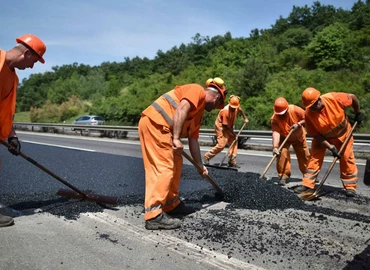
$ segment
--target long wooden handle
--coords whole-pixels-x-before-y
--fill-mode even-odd
[[[199,171],[203,171],[203,168],[198,165],[192,158],[192,157],[183,150],[182,153],[183,156],[196,167]],[[219,186],[218,186],[212,178],[208,175],[206,177],[209,182],[210,182],[217,192],[222,193],[223,193]]]
[[[313,196],[316,196],[321,189],[330,173],[332,170],[338,159],[338,157],[335,157],[332,162],[330,166],[326,172],[320,183],[318,187],[313,194]],[[338,153],[339,154],[341,154],[346,146],[353,133],[354,130],[357,125],[358,122],[355,122],[350,132],[343,143]]]
[[[235,140],[232,143],[229,147],[228,151],[227,151],[219,165],[220,166],[222,166],[223,163],[226,158],[229,154],[229,153],[234,145],[238,139],[239,136],[241,132],[244,128],[247,123],[244,122],[243,126],[241,128],[236,136]]]
[[[272,158],[261,175],[260,178],[260,179],[264,178],[265,175],[275,159],[277,158],[277,156],[275,153]],[[279,153],[281,151],[284,145],[287,141],[293,132],[294,131],[292,128],[278,149]]]

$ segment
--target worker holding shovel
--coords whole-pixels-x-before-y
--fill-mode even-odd
[[[16,99],[16,94],[18,83],[18,77],[15,69],[23,70],[27,68],[33,68],[34,64],[39,61],[39,62],[44,63],[43,56],[46,50],[45,44],[37,37],[31,34],[26,34],[16,39],[17,45],[8,51],[0,50],[0,140],[7,140],[10,145],[9,150],[12,154],[17,155],[19,154],[21,146],[13,127],[13,118],[15,113]],[[0,227],[9,226],[14,224],[13,218],[8,216],[0,215]]]
[[[288,182],[291,175],[291,159],[289,149],[292,144],[297,158],[300,171],[304,174],[305,173],[309,157],[309,152],[306,139],[306,133],[303,127],[305,122],[304,110],[296,105],[289,105],[286,99],[282,97],[280,97],[275,100],[274,107],[274,113],[271,118],[272,133],[273,155],[276,156],[276,168],[279,176],[278,185],[284,185]]]
[[[233,95],[231,95],[229,99],[229,104],[222,109],[219,113],[216,119],[214,127],[217,137],[217,142],[216,146],[212,148],[209,152],[205,153],[203,160],[206,165],[209,165],[210,160],[214,157],[224,149],[227,143],[232,146],[229,150],[229,155],[228,166],[235,168],[240,168],[236,161],[238,143],[232,143],[237,139],[234,130],[234,126],[237,115],[242,115],[244,119],[244,123],[247,124],[249,121],[244,112],[240,106],[240,97]]]
[[[326,150],[330,150],[335,158],[338,158],[340,162],[340,176],[345,192],[345,196],[352,197],[356,196],[356,191],[358,176],[358,171],[353,150],[353,144],[354,140],[351,131],[351,126],[345,113],[345,108],[352,107],[355,114],[355,120],[358,124],[364,119],[364,115],[360,111],[360,106],[357,97],[353,94],[338,92],[331,92],[323,95],[316,89],[311,87],[304,90],[302,94],[302,104],[306,109],[305,113],[306,127],[307,133],[313,137],[311,148],[311,154],[306,172],[302,180],[302,185],[294,189],[295,193],[309,192],[314,190],[315,182],[321,169]],[[345,140],[347,144],[342,151],[338,152]],[[346,140],[349,136],[350,140]]]
[[[207,82],[205,89],[198,84],[190,84],[179,86],[161,96],[143,111],[138,128],[144,165],[146,182],[144,210],[145,228],[149,230],[168,229],[175,229],[181,227],[181,220],[172,216],[177,215],[186,215],[192,213],[194,209],[184,204],[180,199],[178,190],[180,183],[182,168],[183,145],[180,138],[187,138],[192,158],[191,161],[197,164],[198,173],[204,177],[208,176],[208,169],[203,165],[198,141],[200,128],[204,111],[210,111],[217,108],[222,110],[227,92],[224,82],[221,78],[214,78]]]

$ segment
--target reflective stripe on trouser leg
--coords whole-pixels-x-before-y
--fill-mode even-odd
[[[219,130],[216,126],[215,129],[215,130],[217,138],[217,143],[210,151],[205,154],[205,156],[207,159],[211,159],[214,157],[224,149],[226,144],[228,140],[228,136],[226,132],[223,132],[223,130]]]
[[[349,140],[347,145],[342,153],[342,155],[339,161],[340,163],[341,180],[344,188],[349,189],[356,190],[357,186],[358,174],[358,170],[357,166],[355,162],[355,159],[353,151],[353,144],[354,140],[352,136],[350,140]],[[342,143],[338,142],[334,143],[339,150],[342,144]]]
[[[326,148],[319,143],[315,138],[313,138],[311,146],[311,153],[309,161],[304,175],[302,181],[302,185],[307,187],[313,189],[315,185],[315,180],[316,180],[318,176],[323,163],[324,158],[326,150]]]
[[[145,211],[145,220],[147,220],[155,217],[163,211],[164,206],[168,202],[172,202],[172,206],[178,204],[179,200],[174,199],[178,196],[177,190],[180,180],[182,165],[182,159],[181,155],[177,155],[178,157],[174,158],[172,146],[172,136],[168,128],[154,123],[147,117],[145,116],[140,119],[139,126],[139,134],[145,171],[145,183],[146,187],[145,192],[145,201],[144,205]],[[177,167],[175,171],[175,163]]]
[[[306,140],[302,141],[304,142],[296,142],[292,143],[297,159],[300,171],[301,171],[303,175],[306,171],[307,166],[310,156],[310,154],[308,146]]]
[[[278,174],[279,177],[285,176],[290,177],[291,173],[291,161],[290,154],[289,150],[290,144],[289,142],[286,142],[282,148],[279,155],[276,160],[276,167]]]

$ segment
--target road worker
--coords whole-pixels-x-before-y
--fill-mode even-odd
[[[145,171],[146,188],[145,193],[145,228],[149,230],[164,229],[175,229],[181,226],[181,220],[173,216],[186,215],[196,211],[191,207],[187,206],[179,197],[179,187],[182,170],[182,158],[183,144],[180,138],[188,138],[188,143],[192,159],[203,169],[197,172],[205,178],[208,174],[208,170],[203,166],[198,138],[204,110],[223,109],[227,91],[222,78],[213,78],[207,83],[205,90],[200,84],[188,84],[180,86],[164,94],[143,111],[138,128]]]
[[[285,98],[280,97],[275,100],[274,107],[274,113],[271,118],[273,154],[277,156],[276,163],[276,167],[279,179],[278,182],[279,185],[284,185],[288,182],[291,175],[291,160],[289,148],[292,145],[297,158],[300,171],[304,174],[305,172],[309,157],[309,151],[306,139],[306,133],[303,127],[305,124],[305,113],[303,109],[295,105],[289,104]],[[282,147],[281,145],[291,131],[293,131]],[[281,146],[281,151],[278,150]]]
[[[219,112],[217,117],[215,121],[214,127],[216,134],[217,138],[217,142],[216,146],[212,148],[209,152],[205,153],[203,158],[204,164],[209,165],[210,160],[223,150],[227,144],[232,145],[233,141],[236,140],[236,136],[234,132],[234,128],[236,117],[241,114],[244,119],[244,123],[248,123],[249,121],[240,105],[240,96],[231,95],[229,99],[229,103]],[[229,151],[228,167],[240,168],[236,161],[237,151],[238,147],[238,143],[236,142]]]
[[[15,69],[23,70],[27,68],[33,68],[34,64],[39,61],[39,62],[44,63],[43,56],[46,50],[45,44],[37,37],[31,34],[26,34],[16,39],[16,45],[8,51],[0,50],[0,137],[3,141],[7,139],[9,144],[12,146],[9,150],[13,155],[18,155],[20,150],[21,146],[13,126],[13,119],[15,112],[16,98],[16,94],[18,83],[18,78]],[[14,224],[13,218],[8,216],[0,215],[0,227],[10,226]]]
[[[323,95],[315,88],[309,87],[302,92],[302,105],[306,109],[305,113],[306,127],[307,133],[313,137],[311,148],[311,155],[307,167],[306,172],[303,177],[301,186],[294,189],[295,193],[301,193],[308,190],[312,191],[315,185],[315,181],[317,178],[321,169],[325,153],[327,149],[331,151],[334,157],[339,158],[340,166],[340,176],[346,196],[353,197],[356,195],[356,191],[358,176],[358,170],[355,161],[353,149],[353,144],[354,140],[352,135],[343,151],[339,154],[338,152],[346,138],[350,134],[351,126],[345,113],[345,108],[352,107],[355,114],[355,119],[359,124],[364,119],[364,115],[360,111],[360,106],[357,97],[353,94],[338,92],[331,92]]]

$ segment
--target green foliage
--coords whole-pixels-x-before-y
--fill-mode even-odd
[[[281,16],[270,29],[253,29],[248,37],[233,38],[230,32],[212,37],[206,36],[196,33],[189,44],[182,44],[164,52],[159,49],[154,59],[135,57],[131,59],[127,57],[120,62],[104,62],[100,65],[92,67],[77,63],[53,67],[51,72],[32,75],[21,82],[17,94],[17,113],[29,111],[31,121],[42,122],[60,122],[67,121],[84,112],[104,116],[107,123],[118,125],[137,125],[143,110],[162,94],[172,89],[177,85],[196,83],[203,85],[208,78],[220,77],[224,79],[230,94],[241,95],[241,105],[250,121],[247,129],[270,129],[270,119],[274,100],[281,95],[293,104],[301,106],[301,93],[307,87],[312,86],[324,93],[333,91],[354,93],[360,101],[362,111],[370,118],[370,71],[370,1],[357,1],[350,10],[337,9],[331,5],[323,5],[317,1],[310,6],[293,6],[291,13],[285,18]],[[203,127],[212,129],[218,110],[204,113]],[[359,127],[360,132],[369,132],[369,121]],[[242,126],[242,119],[238,118],[237,125]],[[353,113],[349,108],[348,114],[351,118]]]

